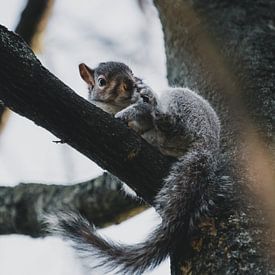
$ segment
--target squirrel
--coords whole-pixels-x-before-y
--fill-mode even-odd
[[[143,136],[143,138],[160,150],[163,154],[176,157],[177,161],[171,167],[168,175],[163,181],[163,185],[154,199],[154,206],[162,221],[158,227],[149,235],[145,241],[135,245],[124,245],[112,242],[100,236],[89,222],[78,214],[62,212],[49,219],[52,231],[71,241],[73,246],[78,252],[81,258],[88,260],[93,255],[100,262],[96,264],[88,263],[93,267],[104,266],[108,271],[115,270],[124,274],[141,274],[147,269],[154,268],[180,246],[183,246],[187,235],[191,233],[201,216],[206,213],[211,202],[206,195],[209,185],[213,184],[218,163],[220,132],[220,124],[217,114],[206,100],[193,91],[187,88],[175,88],[169,87],[163,91],[160,97],[147,85],[140,78],[136,77],[127,65],[117,62],[105,62],[92,69],[83,63],[79,65],[80,75],[88,85],[89,93],[89,100],[104,110],[114,115]]]

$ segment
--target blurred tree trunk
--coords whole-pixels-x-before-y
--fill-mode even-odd
[[[197,91],[209,100],[218,112],[222,123],[222,159],[223,165],[220,169],[220,199],[216,200],[216,212],[214,217],[201,223],[200,231],[184,244],[180,244],[171,261],[172,274],[273,274],[274,244],[275,179],[274,174],[274,142],[275,108],[275,53],[274,49],[275,33],[275,2],[264,0],[229,1],[225,0],[176,0],[172,2],[167,0],[155,0],[163,26],[167,59],[168,78],[171,85],[187,86]]]

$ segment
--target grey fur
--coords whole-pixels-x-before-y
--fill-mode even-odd
[[[155,198],[155,207],[162,219],[161,223],[143,242],[136,245],[123,245],[111,242],[98,235],[93,227],[84,219],[78,215],[66,214],[57,214],[57,219],[50,219],[53,230],[66,239],[72,241],[74,247],[79,253],[81,257],[87,259],[91,256],[95,256],[99,261],[98,266],[104,266],[109,270],[115,269],[124,274],[142,274],[146,269],[153,268],[166,258],[180,244],[185,240],[187,234],[192,230],[202,213],[207,212],[209,202],[205,196],[208,186],[213,184],[214,174],[217,167],[217,162],[219,146],[220,125],[219,120],[215,112],[208,102],[194,92],[186,88],[168,88],[163,92],[161,97],[157,98],[153,91],[139,80],[138,82],[139,94],[134,103],[117,113],[116,117],[126,122],[142,135],[147,141],[158,148],[163,154],[175,156],[179,159],[172,167],[167,178],[164,179],[164,185]]]

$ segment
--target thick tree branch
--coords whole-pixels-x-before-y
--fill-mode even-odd
[[[27,234],[34,237],[41,236],[44,232],[41,223],[42,214],[46,213],[53,212],[59,209],[66,209],[78,211],[88,219],[98,226],[102,226],[114,222],[118,222],[122,220],[123,216],[129,216],[131,210],[141,206],[140,202],[134,201],[120,192],[121,184],[119,180],[106,173],[103,175],[93,180],[74,185],[64,186],[60,185],[26,184],[20,184],[14,187],[0,187],[0,234]]]
[[[37,124],[45,128],[61,139],[62,142],[66,142],[102,167],[126,182],[143,198],[151,204],[154,196],[161,185],[163,179],[167,174],[172,159],[164,156],[122,123],[109,115],[79,96],[42,66],[24,41],[4,27],[0,27],[0,99],[12,110],[32,120]]]

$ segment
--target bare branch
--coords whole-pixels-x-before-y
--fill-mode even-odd
[[[77,184],[67,186],[59,185],[50,185],[29,183],[27,184],[20,184],[14,187],[0,187],[0,234],[26,234],[35,237],[41,236],[45,233],[41,227],[41,214],[46,213],[53,212],[60,209],[65,209],[78,211],[88,219],[98,226],[103,226],[115,222],[120,222],[123,215],[125,218],[129,216],[129,211],[142,206],[140,202],[131,199],[120,192],[121,184],[119,180],[106,173],[103,175],[93,180]]]

